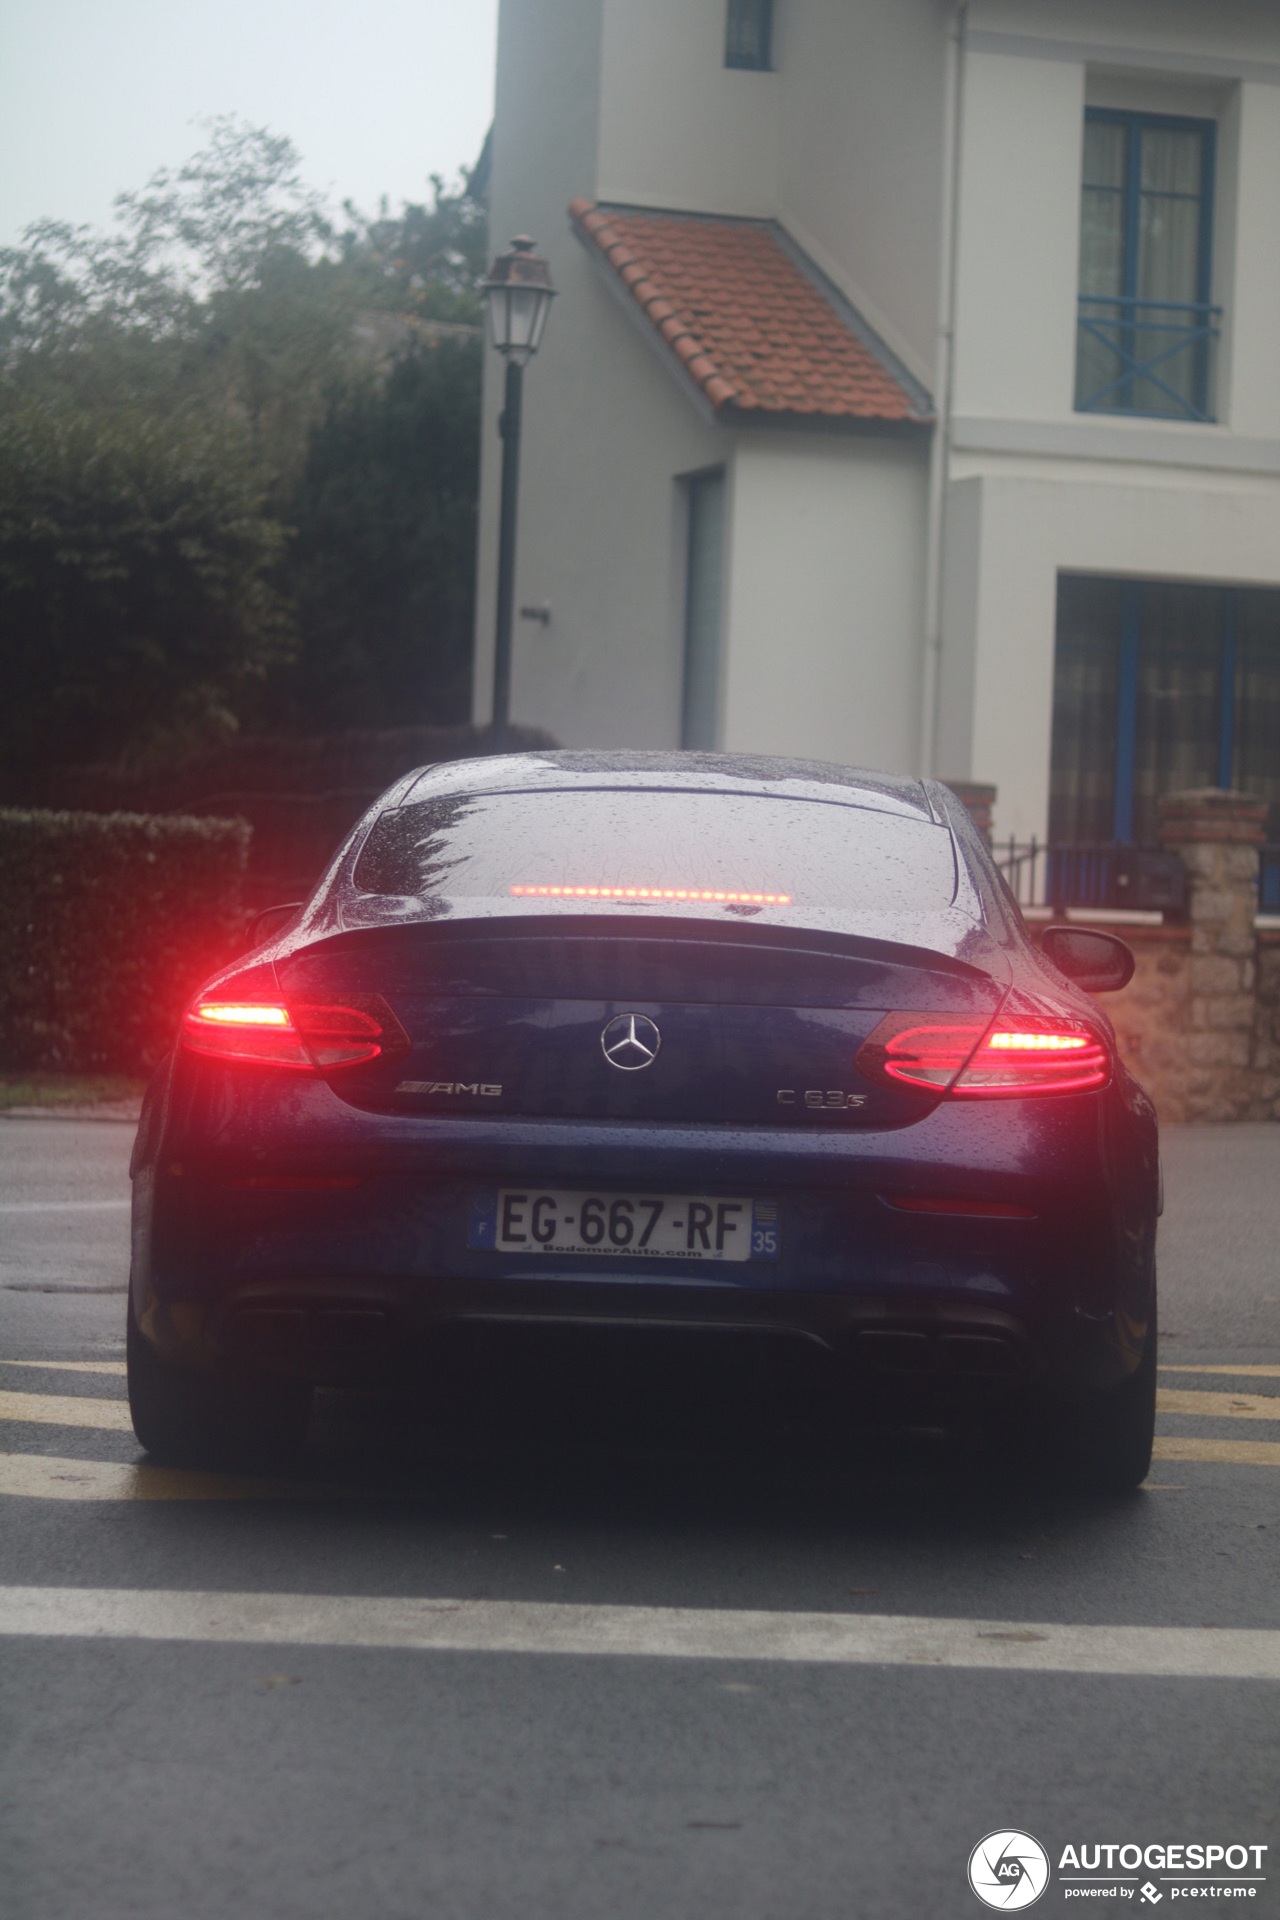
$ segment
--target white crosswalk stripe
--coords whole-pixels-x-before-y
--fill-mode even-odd
[[[1202,1417],[1280,1421],[1280,1397],[1267,1395],[1216,1393],[1178,1390],[1160,1390],[1157,1396],[1157,1411]]]
[[[58,1396],[27,1392],[0,1391],[0,1422],[86,1427],[107,1431],[132,1432],[128,1404],[122,1399],[104,1399],[74,1396]]]
[[[129,1211],[131,1204],[130,1199],[104,1199],[100,1200],[0,1203],[0,1215],[34,1215],[69,1212],[75,1213],[118,1212]]]
[[[60,1372],[78,1372],[108,1376],[124,1377],[126,1373],[126,1362],[102,1359],[93,1361],[13,1359],[0,1359],[0,1368],[18,1368]]]
[[[1046,1622],[476,1600],[266,1593],[0,1587],[0,1635],[10,1636],[491,1653],[863,1665],[1280,1681],[1280,1631],[1163,1627],[1072,1626]]]

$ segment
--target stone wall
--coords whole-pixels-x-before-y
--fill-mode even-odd
[[[1280,1069],[1270,1063],[1270,1046],[1260,1047],[1258,894],[1261,844],[1264,838],[1267,803],[1253,796],[1214,788],[1165,795],[1160,802],[1162,842],[1180,853],[1188,873],[1188,919],[1190,935],[1188,1024],[1185,1033],[1187,1068],[1185,1118],[1216,1121],[1273,1119],[1280,1108]]]
[[[1188,1118],[1191,1074],[1186,1045],[1191,1005],[1191,935],[1188,927],[1108,927],[1122,937],[1134,952],[1136,964],[1134,979],[1122,992],[1099,996],[1098,1004],[1114,1024],[1121,1054],[1130,1071],[1154,1099],[1161,1120],[1176,1121]]]
[[[1257,985],[1254,1039],[1254,1064],[1260,1075],[1272,1083],[1280,1079],[1280,932],[1267,932],[1260,935],[1257,963]],[[1280,1098],[1272,1097],[1269,1112],[1257,1117],[1280,1120]]]
[[[1098,1000],[1115,1026],[1122,1058],[1153,1098],[1162,1121],[1280,1121],[1280,934],[1257,929],[1259,856],[1267,805],[1250,795],[1207,789],[1165,796],[1161,801],[1162,841],[1180,854],[1188,874],[1187,919],[1158,926],[1111,926],[1134,950],[1137,971],[1128,989]]]

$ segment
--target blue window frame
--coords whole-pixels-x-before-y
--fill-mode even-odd
[[[1213,211],[1216,161],[1216,127],[1212,121],[1105,109],[1088,109],[1085,123],[1075,405],[1078,410],[1206,421],[1212,418],[1213,349],[1220,330],[1221,310],[1212,304]]]
[[[1269,837],[1280,840],[1280,589],[1064,575],[1059,578],[1051,773],[1050,840],[1055,844],[1089,843],[1154,844],[1158,837],[1160,794],[1200,786],[1234,787],[1264,797],[1270,805]]]

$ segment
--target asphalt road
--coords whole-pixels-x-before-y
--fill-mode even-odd
[[[1254,1913],[1280,1914],[1280,1128],[1169,1129],[1164,1142],[1162,1450],[1146,1490],[1124,1501],[1093,1501],[1040,1491],[940,1442],[884,1440],[842,1459],[801,1428],[655,1428],[635,1406],[557,1410],[516,1430],[442,1437],[339,1401],[319,1408],[308,1469],[290,1486],[164,1472],[144,1463],[123,1418],[127,1128],[104,1123],[0,1121],[0,1910],[12,1920],[331,1920],[849,1920],[942,1920],[985,1912],[965,1880],[970,1850],[994,1829],[1021,1829],[1044,1844],[1054,1872],[1036,1911],[1069,1911],[1080,1897],[1168,1912],[1191,1888],[1153,1854],[1090,1858],[1096,1846],[1271,1848],[1215,1875]]]

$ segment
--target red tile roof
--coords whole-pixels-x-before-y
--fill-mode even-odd
[[[578,198],[568,210],[578,236],[607,263],[721,419],[738,422],[907,425],[931,421],[930,400],[860,319],[773,223],[603,207]]]

